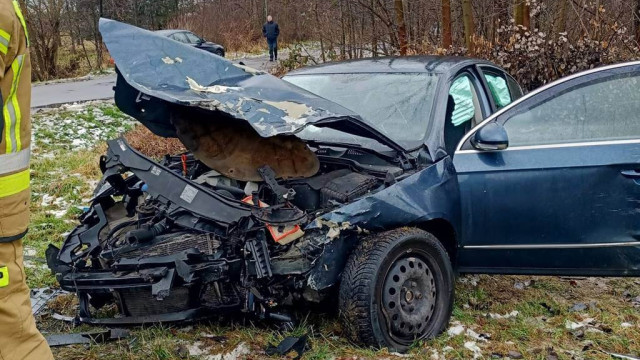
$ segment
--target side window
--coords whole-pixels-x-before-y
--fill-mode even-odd
[[[449,92],[445,120],[444,133],[445,149],[448,154],[452,156],[458,143],[467,132],[477,123],[482,120],[482,112],[480,108],[477,94],[470,75],[466,73],[457,77],[452,83]]]
[[[174,33],[172,36],[173,39],[184,43],[188,43],[188,41],[186,37],[183,32],[177,32],[179,33]]]
[[[481,67],[481,70],[486,82],[497,109],[500,109],[508,105],[519,96],[515,96],[512,92],[512,88],[514,84],[521,96],[520,88],[515,81],[500,71],[498,71],[485,67]],[[512,82],[511,86],[508,82]]]
[[[198,43],[200,39],[192,33],[190,32],[186,32],[185,34],[189,42],[189,43],[196,44]]]
[[[626,73],[586,81],[549,96],[544,92],[539,95],[541,99],[537,101],[532,97],[530,104],[509,117],[504,124],[509,137],[510,146],[525,146],[630,139],[640,139],[640,76],[635,73]]]
[[[454,126],[458,126],[464,123],[471,121],[476,116],[476,108],[475,104],[477,101],[477,97],[472,82],[468,75],[463,75],[455,79],[451,86],[449,93],[450,97],[453,98],[453,109],[450,116],[448,119]]]

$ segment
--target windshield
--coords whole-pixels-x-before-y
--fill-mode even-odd
[[[345,107],[360,115],[371,125],[394,141],[406,148],[411,148],[419,145],[425,135],[434,101],[438,75],[426,73],[358,73],[356,74],[322,74],[285,76],[284,80]],[[372,141],[330,129],[309,126],[297,135],[304,139],[332,142],[355,143],[368,146]]]

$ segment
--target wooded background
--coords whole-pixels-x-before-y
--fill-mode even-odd
[[[20,0],[26,15],[31,36],[35,80],[42,80],[75,75],[80,72],[102,68],[107,58],[96,27],[100,15],[152,30],[167,28],[185,28],[226,47],[228,52],[247,51],[264,46],[261,31],[266,14],[272,14],[281,27],[280,43],[312,42],[321,49],[317,61],[325,61],[387,55],[436,54],[470,55],[489,59],[506,68],[529,89],[570,73],[602,64],[639,58],[640,28],[640,0]],[[292,69],[296,64],[287,63]]]

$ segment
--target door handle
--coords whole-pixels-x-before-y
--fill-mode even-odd
[[[636,178],[640,178],[640,171],[638,170],[624,170],[620,172],[624,177],[638,179]]]

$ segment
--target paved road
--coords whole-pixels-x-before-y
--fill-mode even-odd
[[[49,107],[67,103],[80,102],[84,101],[110,99],[113,98],[113,87],[115,86],[116,74],[101,76],[88,80],[75,81],[36,85],[32,87],[32,102],[31,107],[36,108]],[[234,62],[238,62],[242,61],[245,65],[266,71],[275,64],[268,61],[268,55],[256,57],[235,59]]]

